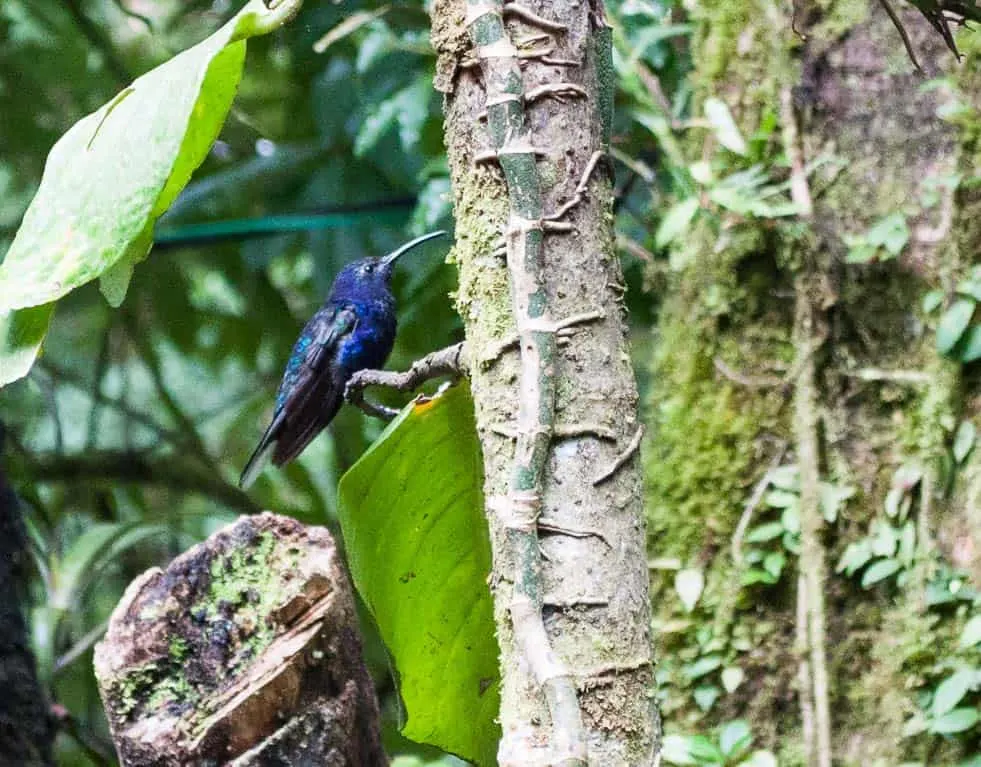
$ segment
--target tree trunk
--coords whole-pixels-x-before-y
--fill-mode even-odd
[[[478,429],[483,449],[487,508],[494,560],[491,582],[501,654],[503,739],[498,753],[501,765],[653,765],[659,727],[654,703],[650,619],[638,447],[640,439],[636,389],[625,334],[622,273],[614,252],[608,150],[613,83],[609,32],[600,3],[506,5],[499,2],[440,0],[433,8],[433,42],[439,54],[437,86],[445,94],[446,142],[454,189],[457,241],[453,256],[461,271],[457,305],[465,323]]]
[[[972,565],[973,547],[963,545],[979,528],[971,497],[978,486],[946,467],[953,431],[962,419],[976,417],[977,373],[938,356],[935,345],[936,316],[922,310],[923,294],[939,287],[949,298],[980,244],[977,187],[956,188],[955,173],[974,176],[978,162],[976,113],[959,128],[937,118],[937,108],[955,99],[951,87],[925,90],[882,3],[847,0],[815,3],[711,0],[694,4],[695,114],[708,96],[724,100],[748,138],[777,111],[779,129],[771,132],[767,172],[787,179],[801,213],[793,222],[733,217],[720,229],[704,218],[680,244],[677,262],[690,265],[672,277],[656,331],[651,410],[656,419],[648,466],[650,521],[657,554],[708,570],[701,609],[725,611],[711,638],[680,630],[665,641],[664,656],[697,658],[706,645],[745,672],[747,680],[709,714],[716,722],[747,713],[759,745],[771,747],[784,763],[859,765],[911,761],[955,763],[962,747],[953,739],[903,737],[903,728],[915,708],[912,692],[951,641],[925,607],[925,589],[938,555],[956,566]],[[743,587],[727,551],[747,497],[778,452],[777,444],[790,446],[784,463],[799,467],[800,585],[790,562],[776,585]],[[922,467],[922,478],[910,492],[918,551],[906,584],[861,589],[859,577],[834,572],[845,547],[888,519],[884,507],[897,469],[907,463]],[[959,67],[925,19],[903,3],[893,2],[927,71],[950,70],[950,85],[977,109],[977,36],[962,36],[969,62]],[[905,216],[911,237],[899,258],[863,265],[847,261],[851,241],[894,212]],[[653,582],[658,624],[681,617],[670,573]],[[692,684],[666,668],[674,702],[670,716],[702,715],[686,697]],[[822,518],[821,494],[834,485],[856,490],[833,523]],[[724,156],[707,131],[700,131],[689,159]],[[781,518],[760,503],[753,524]]]
[[[46,767],[53,764],[52,751],[54,728],[46,706],[47,697],[38,680],[26,622],[21,607],[23,571],[28,560],[27,537],[16,495],[8,484],[3,469],[0,464],[0,687],[3,691],[0,701],[0,764],[19,765],[26,767]],[[2,457],[3,427],[0,423],[0,457]]]
[[[363,665],[358,619],[351,587],[332,540],[325,529],[305,527],[291,519],[265,514],[242,518],[171,562],[165,571],[152,569],[132,583],[114,612],[105,639],[96,647],[96,673],[121,763],[141,767],[217,763],[241,766],[282,765],[330,767],[380,767],[388,763],[380,743],[377,702],[371,679]]]

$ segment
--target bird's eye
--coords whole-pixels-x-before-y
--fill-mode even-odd
[[[373,272],[374,270],[374,265],[369,263],[370,264],[366,264],[363,268],[364,273],[369,274]]]

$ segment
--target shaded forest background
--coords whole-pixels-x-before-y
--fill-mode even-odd
[[[974,263],[981,233],[980,36],[958,30],[959,63],[921,14],[896,4],[925,74],[918,74],[882,4],[864,0],[697,2],[610,2],[618,88],[614,134],[618,240],[626,273],[635,362],[648,429],[645,450],[650,566],[667,760],[679,764],[815,764],[821,704],[806,636],[816,625],[826,652],[827,702],[836,764],[981,765],[981,548],[981,454],[975,449],[979,386],[981,271]],[[389,250],[409,235],[453,224],[427,11],[423,4],[308,4],[298,19],[275,34],[253,41],[234,112],[203,168],[158,226],[156,251],[137,270],[122,310],[111,311],[93,284],[63,299],[32,375],[0,393],[5,471],[22,502],[32,557],[25,584],[38,671],[58,715],[57,761],[67,765],[112,763],[92,671],[90,654],[126,584],[242,514],[267,508],[336,529],[336,482],[383,428],[350,409],[285,472],[268,471],[247,496],[234,483],[264,424],[288,350],[343,262]],[[7,0],[0,8],[0,252],[9,245],[57,136],[139,74],[212,32],[237,9],[232,3]],[[433,247],[408,258],[396,278],[401,330],[390,367],[400,367],[463,336],[452,306],[454,271]],[[369,657],[385,712],[387,747],[410,762],[445,758],[398,739],[399,707],[384,649],[365,619]]]

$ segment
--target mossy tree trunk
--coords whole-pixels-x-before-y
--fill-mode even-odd
[[[929,290],[944,290],[947,304],[980,244],[977,187],[955,181],[975,175],[979,157],[977,124],[944,122],[936,114],[959,97],[977,106],[978,36],[960,37],[967,59],[959,66],[923,18],[907,7],[899,15],[930,74],[949,73],[946,85],[924,90],[894,27],[878,1],[844,0],[807,3],[708,0],[693,5],[696,108],[709,96],[725,100],[745,137],[776,119],[767,148],[772,177],[788,179],[801,214],[790,220],[740,218],[719,210],[699,221],[676,255],[688,267],[673,276],[655,333],[648,476],[650,543],[655,560],[707,570],[707,585],[698,608],[715,617],[711,636],[684,629],[687,618],[672,592],[673,571],[656,571],[653,585],[657,625],[673,629],[661,649],[669,720],[705,719],[692,696],[695,686],[722,686],[711,676],[688,679],[682,668],[708,655],[745,671],[745,680],[732,694],[721,694],[706,722],[748,715],[759,742],[781,753],[781,764],[844,765],[956,760],[968,741],[924,735],[904,739],[903,728],[915,709],[913,693],[938,658],[956,653],[958,621],[930,614],[924,590],[939,572],[938,563],[970,569],[979,583],[977,489],[975,457],[959,468],[948,457],[957,425],[977,415],[978,372],[941,357],[934,346],[938,312],[925,314],[922,298]],[[834,572],[845,548],[888,520],[886,500],[902,465],[916,466],[912,487],[902,487],[916,534],[916,557],[903,576],[863,590],[860,577]],[[780,458],[798,469],[799,552],[773,542],[742,543],[747,527],[782,519],[756,490]],[[898,214],[905,220],[909,239],[899,257],[866,264],[848,262],[849,244],[887,216]],[[788,557],[776,583],[745,585],[748,549]],[[710,132],[700,132],[690,158],[728,162]],[[831,522],[822,515],[835,488],[855,491]]]
[[[465,322],[478,429],[483,449],[487,506],[494,560],[491,581],[501,653],[503,739],[498,753],[501,765],[653,765],[657,738],[638,444],[637,394],[625,337],[622,276],[613,245],[608,149],[613,87],[609,29],[600,3],[513,3],[443,0],[433,7],[433,41],[440,55],[437,86],[446,96],[446,144],[454,187],[457,241],[453,256],[460,268],[459,311]]]

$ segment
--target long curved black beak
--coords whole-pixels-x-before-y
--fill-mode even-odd
[[[400,256],[419,245],[427,241],[448,234],[444,231],[440,230],[428,234],[422,235],[406,243],[390,254],[381,259],[382,266],[390,267]]]

